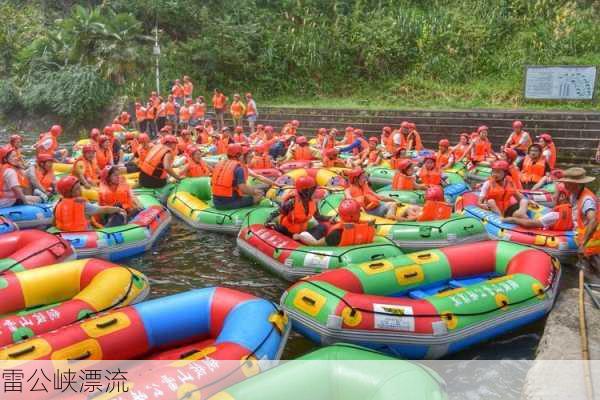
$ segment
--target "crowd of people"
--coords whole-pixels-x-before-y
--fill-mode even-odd
[[[586,185],[594,180],[581,168],[571,168],[565,171],[556,168],[557,150],[550,134],[542,134],[536,140],[525,130],[522,121],[515,121],[504,145],[495,150],[488,136],[490,129],[482,125],[473,132],[458,133],[455,143],[449,137],[439,141],[437,151],[427,152],[418,165],[410,152],[424,150],[422,139],[414,122],[404,121],[396,127],[383,127],[380,134],[368,136],[361,129],[346,127],[342,133],[335,129],[319,128],[312,140],[300,134],[300,122],[294,119],[278,129],[268,125],[255,124],[258,113],[251,94],[247,92],[245,104],[237,93],[229,106],[233,127],[227,126],[224,120],[229,98],[215,88],[212,102],[216,117],[215,123],[207,117],[204,97],[193,98],[193,83],[185,76],[182,83],[177,79],[166,101],[153,92],[146,103],[136,102],[134,117],[125,111],[116,117],[111,125],[89,131],[89,143],[80,148],[77,159],[71,159],[59,145],[62,128],[56,125],[41,135],[33,147],[36,153],[35,162],[29,167],[22,154],[22,138],[14,134],[0,152],[1,170],[0,207],[41,202],[58,192],[60,199],[55,210],[55,225],[63,230],[80,230],[96,224],[121,224],[141,209],[122,174],[139,170],[139,182],[142,187],[162,188],[171,180],[178,181],[186,177],[210,176],[214,208],[226,210],[250,206],[262,201],[265,187],[281,186],[263,172],[293,162],[310,162],[323,167],[341,167],[346,180],[344,198],[338,210],[340,221],[336,224],[318,213],[315,179],[307,176],[296,180],[294,190],[285,197],[268,224],[278,231],[306,244],[344,245],[366,243],[374,238],[373,224],[360,220],[361,212],[398,221],[422,221],[447,219],[454,208],[445,202],[443,189],[446,170],[461,163],[469,168],[479,165],[491,166],[492,174],[479,188],[479,206],[497,213],[508,223],[551,230],[579,230],[582,248],[595,232],[598,224],[598,199]],[[388,163],[394,171],[392,190],[425,190],[425,204],[400,208],[394,199],[373,191],[369,185],[366,167]],[[555,208],[540,219],[529,219],[527,212],[529,201],[521,191],[540,188],[549,183],[556,183]],[[73,162],[72,173],[57,182],[54,178],[53,165],[54,161]],[[99,203],[94,205],[81,197],[81,188],[99,190]],[[224,158],[211,167],[204,158],[209,155],[220,155]],[[255,177],[262,185],[248,185],[248,177]],[[140,132],[136,135],[129,133],[134,129]]]

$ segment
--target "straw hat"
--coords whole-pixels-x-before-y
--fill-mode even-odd
[[[569,182],[585,184],[585,183],[589,183],[595,180],[595,177],[587,176],[584,168],[578,167],[572,167],[565,170],[562,177],[556,181],[560,182]]]

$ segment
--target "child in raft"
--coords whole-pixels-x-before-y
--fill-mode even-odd
[[[415,164],[409,159],[400,159],[396,164],[396,172],[393,178],[392,185],[392,190],[423,190],[427,189],[427,185],[418,183],[416,182],[415,171]]]
[[[184,165],[180,172],[181,175],[187,177],[195,177],[210,176],[212,173],[212,168],[209,167],[203,159],[204,154],[199,146],[193,145],[188,145],[188,146],[185,152],[186,160]]]
[[[364,171],[360,168],[356,168],[345,173],[348,178],[349,185],[344,192],[346,199],[355,199],[368,214],[399,221],[404,220],[404,216],[396,216],[397,206],[395,200],[389,197],[380,195],[376,193],[369,187],[367,177]]]
[[[125,178],[120,175],[121,168],[117,166],[106,166],[102,171],[98,202],[100,206],[110,206],[122,209],[127,213],[124,217],[121,213],[112,214],[108,219],[97,218],[96,221],[100,221],[102,225],[107,227],[123,225],[126,224],[128,219],[131,219],[140,212],[142,208],[131,189]]]

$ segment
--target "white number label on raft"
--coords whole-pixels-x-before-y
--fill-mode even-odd
[[[414,317],[410,317],[413,313],[413,307],[408,306],[381,304],[373,304],[373,309],[376,314],[374,316],[374,328],[379,329],[415,332],[415,322]]]
[[[331,252],[319,251],[319,254],[307,253],[304,259],[304,266],[307,267],[326,269],[329,267],[329,263],[331,258],[330,256]]]

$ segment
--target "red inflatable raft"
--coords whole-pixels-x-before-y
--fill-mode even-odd
[[[25,230],[23,231],[17,231],[0,235],[0,275],[10,272],[17,272],[57,263],[67,260],[74,257],[71,245],[63,239],[47,232],[36,230]]]

